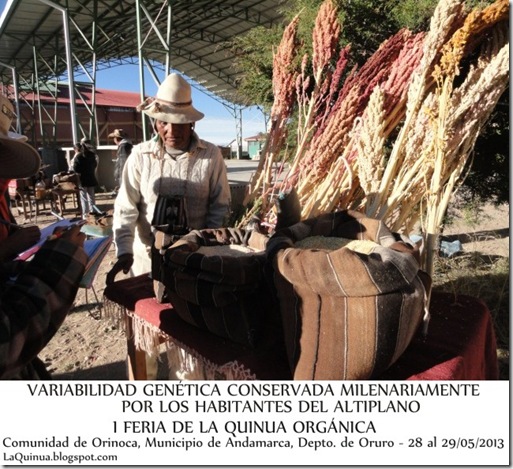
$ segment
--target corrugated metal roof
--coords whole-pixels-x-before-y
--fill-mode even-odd
[[[39,78],[53,77],[56,70],[60,76],[66,73],[66,60],[63,21],[63,14],[53,6],[64,8],[67,4],[70,20],[70,37],[73,47],[75,66],[90,66],[93,59],[89,43],[96,54],[97,70],[127,63],[138,62],[137,19],[136,0],[97,1],[91,0],[9,0],[0,21],[0,63],[16,68],[21,77],[31,76],[34,70],[34,57],[37,57]],[[203,86],[210,94],[232,103],[243,104],[237,94],[237,74],[232,66],[233,56],[226,42],[258,25],[269,26],[280,22],[282,17],[278,10],[285,0],[182,0],[158,1],[140,0],[141,30],[145,59],[163,67],[163,53],[168,45],[170,49],[171,68],[184,74]],[[0,76],[5,84],[10,80],[10,70],[0,69]],[[168,4],[171,12],[171,31],[167,32],[167,19]],[[94,39],[92,32],[96,20],[97,34]]]
[[[139,93],[113,90],[95,89],[96,106],[126,108],[134,109],[139,105],[141,101]],[[52,102],[57,101],[58,104],[66,104],[70,103],[69,90],[68,86],[60,86],[59,91],[56,95],[52,95],[41,92],[39,96],[42,102]],[[79,92],[89,106],[92,102],[92,92],[90,87],[86,87],[82,88],[78,86]],[[24,94],[24,99],[29,102],[38,98],[31,92]],[[82,99],[76,98],[75,100],[78,106],[82,103]]]

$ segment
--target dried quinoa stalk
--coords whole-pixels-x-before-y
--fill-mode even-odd
[[[282,181],[273,180],[271,169],[278,155],[284,151],[287,120],[274,120],[261,166],[266,169],[252,185],[252,197],[259,195],[258,209],[254,209],[262,221],[272,224],[275,217],[270,200],[277,192],[294,187],[299,197],[303,219],[339,209],[357,209],[382,220],[394,231],[408,232],[422,219],[425,232],[436,238],[449,200],[461,181],[462,172],[476,139],[509,81],[509,39],[508,26],[509,2],[498,0],[489,7],[466,14],[463,0],[441,0],[434,12],[428,32],[415,34],[403,29],[383,43],[360,69],[353,69],[343,81],[350,48],[335,52],[340,29],[332,1],[326,0],[320,8],[312,38],[314,52],[311,58],[304,56],[298,73],[291,71],[288,78],[276,71],[276,87],[283,85],[294,92],[295,105],[298,109],[298,141],[289,172]],[[473,62],[457,87],[454,79],[460,72],[462,57],[473,57]],[[291,110],[283,105],[288,99],[277,97],[276,107]],[[310,60],[313,73],[308,74]]]

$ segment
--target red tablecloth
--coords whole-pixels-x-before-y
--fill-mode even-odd
[[[473,297],[437,292],[433,292],[430,307],[431,318],[427,337],[423,337],[420,331],[402,356],[378,379],[391,380],[485,380],[498,379],[498,367],[495,336],[489,311],[483,302]],[[152,282],[146,275],[119,281],[107,287],[104,293],[106,298],[134,313],[136,317],[156,327],[173,341],[211,362],[220,366],[229,362],[236,362],[252,372],[257,379],[273,379],[288,380],[292,377],[287,361],[283,344],[277,343],[255,350],[244,347],[187,324],[174,313],[171,304],[159,304],[154,297]]]
[[[481,300],[468,296],[437,292],[433,292],[430,307],[431,318],[427,338],[418,333],[399,360],[380,377],[380,379],[439,380],[489,380],[498,379],[499,375],[495,335],[489,310]]]

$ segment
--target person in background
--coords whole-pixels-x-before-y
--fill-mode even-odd
[[[27,161],[20,159],[20,168],[15,170],[11,173],[3,172],[8,176],[0,178],[0,261],[10,261],[17,255],[35,244],[40,239],[40,230],[36,225],[24,227],[18,226],[11,212],[9,200],[7,196],[8,186],[10,179],[27,178],[38,172],[40,165],[40,159],[36,160],[32,158]],[[5,96],[0,95],[0,153],[7,163],[12,164],[10,160],[15,160],[20,143],[26,142],[27,138],[22,135],[9,131],[11,123],[15,116],[12,104]]]
[[[117,146],[117,150],[115,163],[114,174],[114,178],[116,186],[114,190],[115,195],[119,190],[120,185],[121,187],[123,169],[128,158],[132,150],[133,146],[131,141],[129,140],[128,135],[123,129],[116,129],[108,135],[109,138],[113,138],[114,142]]]
[[[185,198],[186,216],[190,229],[218,228],[222,226],[228,215],[230,204],[230,192],[226,166],[218,146],[200,139],[194,130],[195,123],[205,116],[192,106],[191,87],[181,75],[172,73],[162,82],[155,98],[148,99],[139,106],[140,110],[155,120],[154,125],[156,133],[152,139],[134,146],[130,157],[127,161],[118,195],[114,204],[113,229],[117,260],[106,278],[107,284],[112,283],[119,271],[139,275],[151,271],[151,247],[153,240],[151,225],[158,194],[178,196]]]
[[[156,133],[153,138],[134,147],[123,172],[122,182],[114,204],[113,229],[117,260],[106,277],[106,283],[111,284],[120,270],[135,276],[151,272],[151,246],[153,242],[151,227],[159,195],[181,197],[184,202],[186,219],[190,229],[218,228],[222,226],[228,216],[230,204],[230,192],[226,166],[218,146],[200,139],[194,130],[196,122],[205,116],[192,106],[191,87],[181,75],[173,73],[166,77],[159,88],[155,99],[151,98],[142,103],[139,109],[153,119]],[[191,379],[197,371],[190,371],[185,375],[181,372],[187,354],[183,349],[175,347],[173,357],[168,353],[168,362],[171,378]],[[147,375],[151,380],[157,377],[157,357],[146,356]]]
[[[73,164],[72,169],[80,176],[80,201],[83,220],[87,218],[89,214],[93,214],[97,212],[95,205],[95,188],[98,184],[96,177],[96,168],[98,164],[98,158],[95,149],[90,140],[83,139],[80,143],[80,150],[73,159]]]
[[[70,161],[69,162],[69,171],[73,171],[74,162],[77,155],[81,154],[81,143],[79,142],[77,142],[73,144],[73,148],[74,154]]]
[[[64,320],[75,298],[80,280],[84,272],[87,259],[83,246],[85,235],[80,232],[80,227],[76,225],[67,230],[57,229],[52,238],[46,241],[32,259],[26,262],[0,262],[0,379],[49,379],[50,375],[42,362],[36,357],[54,335]],[[12,107],[2,99],[0,103],[0,178],[8,180],[29,177],[38,172],[40,165],[40,156],[35,149],[21,140],[9,138],[6,131],[13,117]]]

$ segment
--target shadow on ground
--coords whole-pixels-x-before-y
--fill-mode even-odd
[[[501,239],[509,237],[510,231],[509,227],[500,229],[492,230],[485,230],[449,235],[444,235],[442,238],[450,242],[457,240],[463,244],[471,242],[484,240],[495,239]]]
[[[82,369],[75,370],[68,373],[53,373],[51,377],[55,380],[68,380],[72,381],[89,380],[111,380],[115,381],[128,379],[127,372],[127,365],[125,361],[117,361],[103,365]],[[163,352],[158,363],[158,369],[157,380],[168,380],[168,372],[167,357],[164,351]]]

